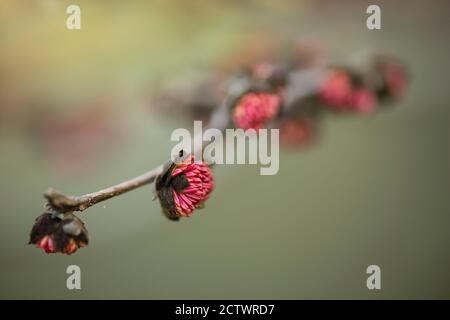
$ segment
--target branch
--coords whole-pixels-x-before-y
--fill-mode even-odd
[[[161,174],[164,169],[164,164],[163,164],[141,175],[118,184],[98,191],[79,196],[68,196],[60,192],[50,188],[43,194],[47,200],[46,207],[51,210],[59,213],[63,213],[77,211],[83,211],[92,206],[100,202],[104,201],[153,182],[157,176]],[[227,99],[221,104],[217,108],[211,115],[208,127],[213,127],[223,131],[227,127],[229,119],[229,103],[247,89],[247,83],[239,83],[233,87],[234,92],[229,90]],[[204,148],[207,142],[203,142],[200,148]]]
[[[163,164],[141,175],[118,184],[98,191],[79,196],[67,196],[60,192],[50,188],[45,192],[44,196],[47,200],[46,206],[49,210],[61,213],[79,211],[83,211],[96,204],[153,182],[157,176],[161,174],[164,168]],[[289,76],[289,80],[292,84],[286,94],[286,98],[287,102],[284,108],[286,112],[295,105],[293,102],[300,100],[316,92],[319,85],[323,79],[324,71],[322,68],[315,68],[310,70],[301,70],[292,72]],[[255,83],[251,79],[245,78],[241,78],[232,83],[228,89],[226,97],[215,109],[211,115],[207,127],[222,130],[226,129],[229,124],[231,106],[241,95],[255,87]],[[201,148],[204,148],[208,142],[201,142]]]
[[[136,177],[107,188],[80,196],[67,196],[53,189],[49,188],[44,195],[48,202],[49,207],[59,212],[82,211],[98,203],[117,196],[140,187],[144,185],[152,183],[163,170],[163,165],[161,165],[143,174]]]
[[[250,122],[256,128],[277,126],[285,132],[284,137],[286,142],[303,143],[312,137],[311,122],[320,120],[318,116],[327,109],[333,112],[341,112],[367,114],[374,111],[378,103],[401,97],[408,82],[408,75],[403,66],[384,57],[370,63],[374,65],[363,72],[350,68],[335,68],[327,69],[320,67],[306,69],[296,68],[288,70],[274,68],[270,75],[246,74],[237,78],[229,86],[222,101],[214,101],[208,104],[209,124],[205,127],[225,130],[228,126],[246,128]],[[151,183],[158,179],[158,196],[164,213],[170,220],[175,221],[184,216],[189,216],[195,208],[200,208],[214,187],[212,174],[209,170],[209,165],[202,156],[201,163],[190,168],[189,165],[177,167],[178,157],[141,175],[105,189],[80,196],[68,196],[49,188],[45,194],[47,211],[37,218],[30,234],[30,244],[34,244],[48,253],[73,254],[78,248],[88,245],[88,235],[83,222],[72,213],[82,211],[98,203]],[[212,141],[203,141],[203,135],[199,137],[194,136],[193,145],[201,150],[192,150],[195,155]],[[172,175],[175,170],[182,170],[176,175]],[[191,160],[193,155],[186,154]],[[178,155],[183,158],[183,151]]]

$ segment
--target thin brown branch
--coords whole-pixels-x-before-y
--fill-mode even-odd
[[[47,200],[47,205],[51,209],[61,213],[77,211],[82,211],[100,202],[104,201],[140,187],[144,185],[152,183],[156,178],[164,170],[164,165],[161,165],[143,174],[136,177],[107,188],[94,192],[79,196],[67,196],[51,188],[50,188],[45,192],[44,196]],[[217,119],[224,116],[227,120],[228,115],[223,113],[223,108],[217,108],[222,111],[216,111],[211,118],[213,124],[215,121],[215,127],[220,127],[221,131],[226,126],[227,122],[223,120],[219,121]],[[206,145],[204,144],[202,144],[202,148]]]
[[[143,174],[113,186],[94,192],[79,196],[67,196],[53,189],[48,189],[44,196],[48,201],[48,205],[53,209],[59,212],[82,211],[98,203],[117,196],[140,187],[144,185],[152,183],[155,179],[163,170],[163,165],[161,165]]]
[[[50,209],[61,213],[77,211],[82,211],[100,202],[104,201],[140,187],[144,185],[152,183],[156,178],[164,169],[164,165],[161,165],[141,175],[118,184],[98,191],[79,196],[69,196],[65,195],[60,192],[50,188],[45,192],[44,196],[47,200],[46,206]],[[208,127],[213,127],[223,131],[226,128],[229,118],[227,106],[226,104],[221,104],[211,116]],[[207,142],[202,143],[202,148],[204,148],[206,143]]]

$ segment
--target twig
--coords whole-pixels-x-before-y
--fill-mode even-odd
[[[163,170],[163,165],[161,165],[143,174],[136,177],[107,188],[80,196],[75,197],[73,196],[67,196],[53,189],[48,189],[44,195],[48,202],[48,205],[53,209],[59,212],[82,211],[98,203],[117,196],[140,187],[144,185],[152,183],[155,179]]]
[[[65,195],[60,192],[50,188],[45,192],[44,196],[47,200],[46,206],[51,210],[61,213],[77,211],[83,211],[92,206],[100,202],[104,201],[153,182],[157,176],[161,174],[164,169],[164,165],[159,165],[159,166],[143,174],[136,177],[107,188],[80,196],[69,196]],[[228,115],[226,111],[226,106],[222,105],[212,114],[210,121],[211,126],[223,130],[228,123]],[[205,143],[202,143],[202,148],[205,147]]]

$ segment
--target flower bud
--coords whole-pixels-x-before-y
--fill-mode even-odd
[[[347,70],[343,69],[331,71],[323,84],[319,94],[322,100],[328,108],[338,111],[353,112],[361,114],[369,114],[373,112],[377,105],[377,98],[374,92],[367,85],[362,75],[352,70]]]
[[[375,109],[377,100],[375,94],[371,91],[365,88],[361,88],[359,89],[354,89],[351,93],[349,97],[348,103],[350,108],[356,112],[360,114],[368,114],[372,113]]]
[[[377,60],[377,69],[381,77],[381,81],[379,81],[378,92],[380,98],[387,99],[398,99],[404,96],[405,93],[408,86],[409,78],[408,70],[403,64],[392,57],[384,56],[380,56]]]
[[[318,133],[317,127],[313,119],[308,118],[304,116],[303,117],[299,117],[287,118],[283,120],[280,124],[280,141],[285,145],[293,147],[296,146],[306,146],[310,144],[317,139]]]
[[[336,110],[343,110],[347,109],[348,105],[348,99],[351,94],[352,90],[352,80],[350,74],[342,70],[337,70],[329,73],[321,87],[319,94],[323,102],[329,107]]]
[[[265,127],[270,121],[276,117],[280,110],[281,101],[279,95],[267,92],[250,92],[243,95],[237,102],[232,112],[232,118],[236,127],[244,129],[259,129]]]
[[[30,236],[29,244],[34,244],[39,248],[43,249],[47,253],[57,253],[57,252],[69,255],[73,253],[79,248],[86,246],[88,243],[88,234],[83,222],[77,217],[71,213],[60,214],[44,213],[36,219],[35,223],[31,231]]]
[[[212,172],[207,163],[200,161],[195,161],[195,157],[192,155],[183,156],[183,150],[179,153],[182,158],[180,161],[171,162],[167,169],[156,179],[156,192],[165,215],[172,220],[177,220],[181,217],[189,217],[195,209],[202,207],[203,203],[207,200],[214,187],[214,181]]]

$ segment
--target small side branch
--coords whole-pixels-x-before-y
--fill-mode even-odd
[[[53,209],[59,212],[82,211],[98,203],[117,196],[140,187],[144,185],[152,183],[155,179],[163,170],[163,166],[161,165],[141,175],[118,184],[98,191],[79,196],[67,196],[53,189],[48,189],[44,195],[48,202],[48,205]]]

